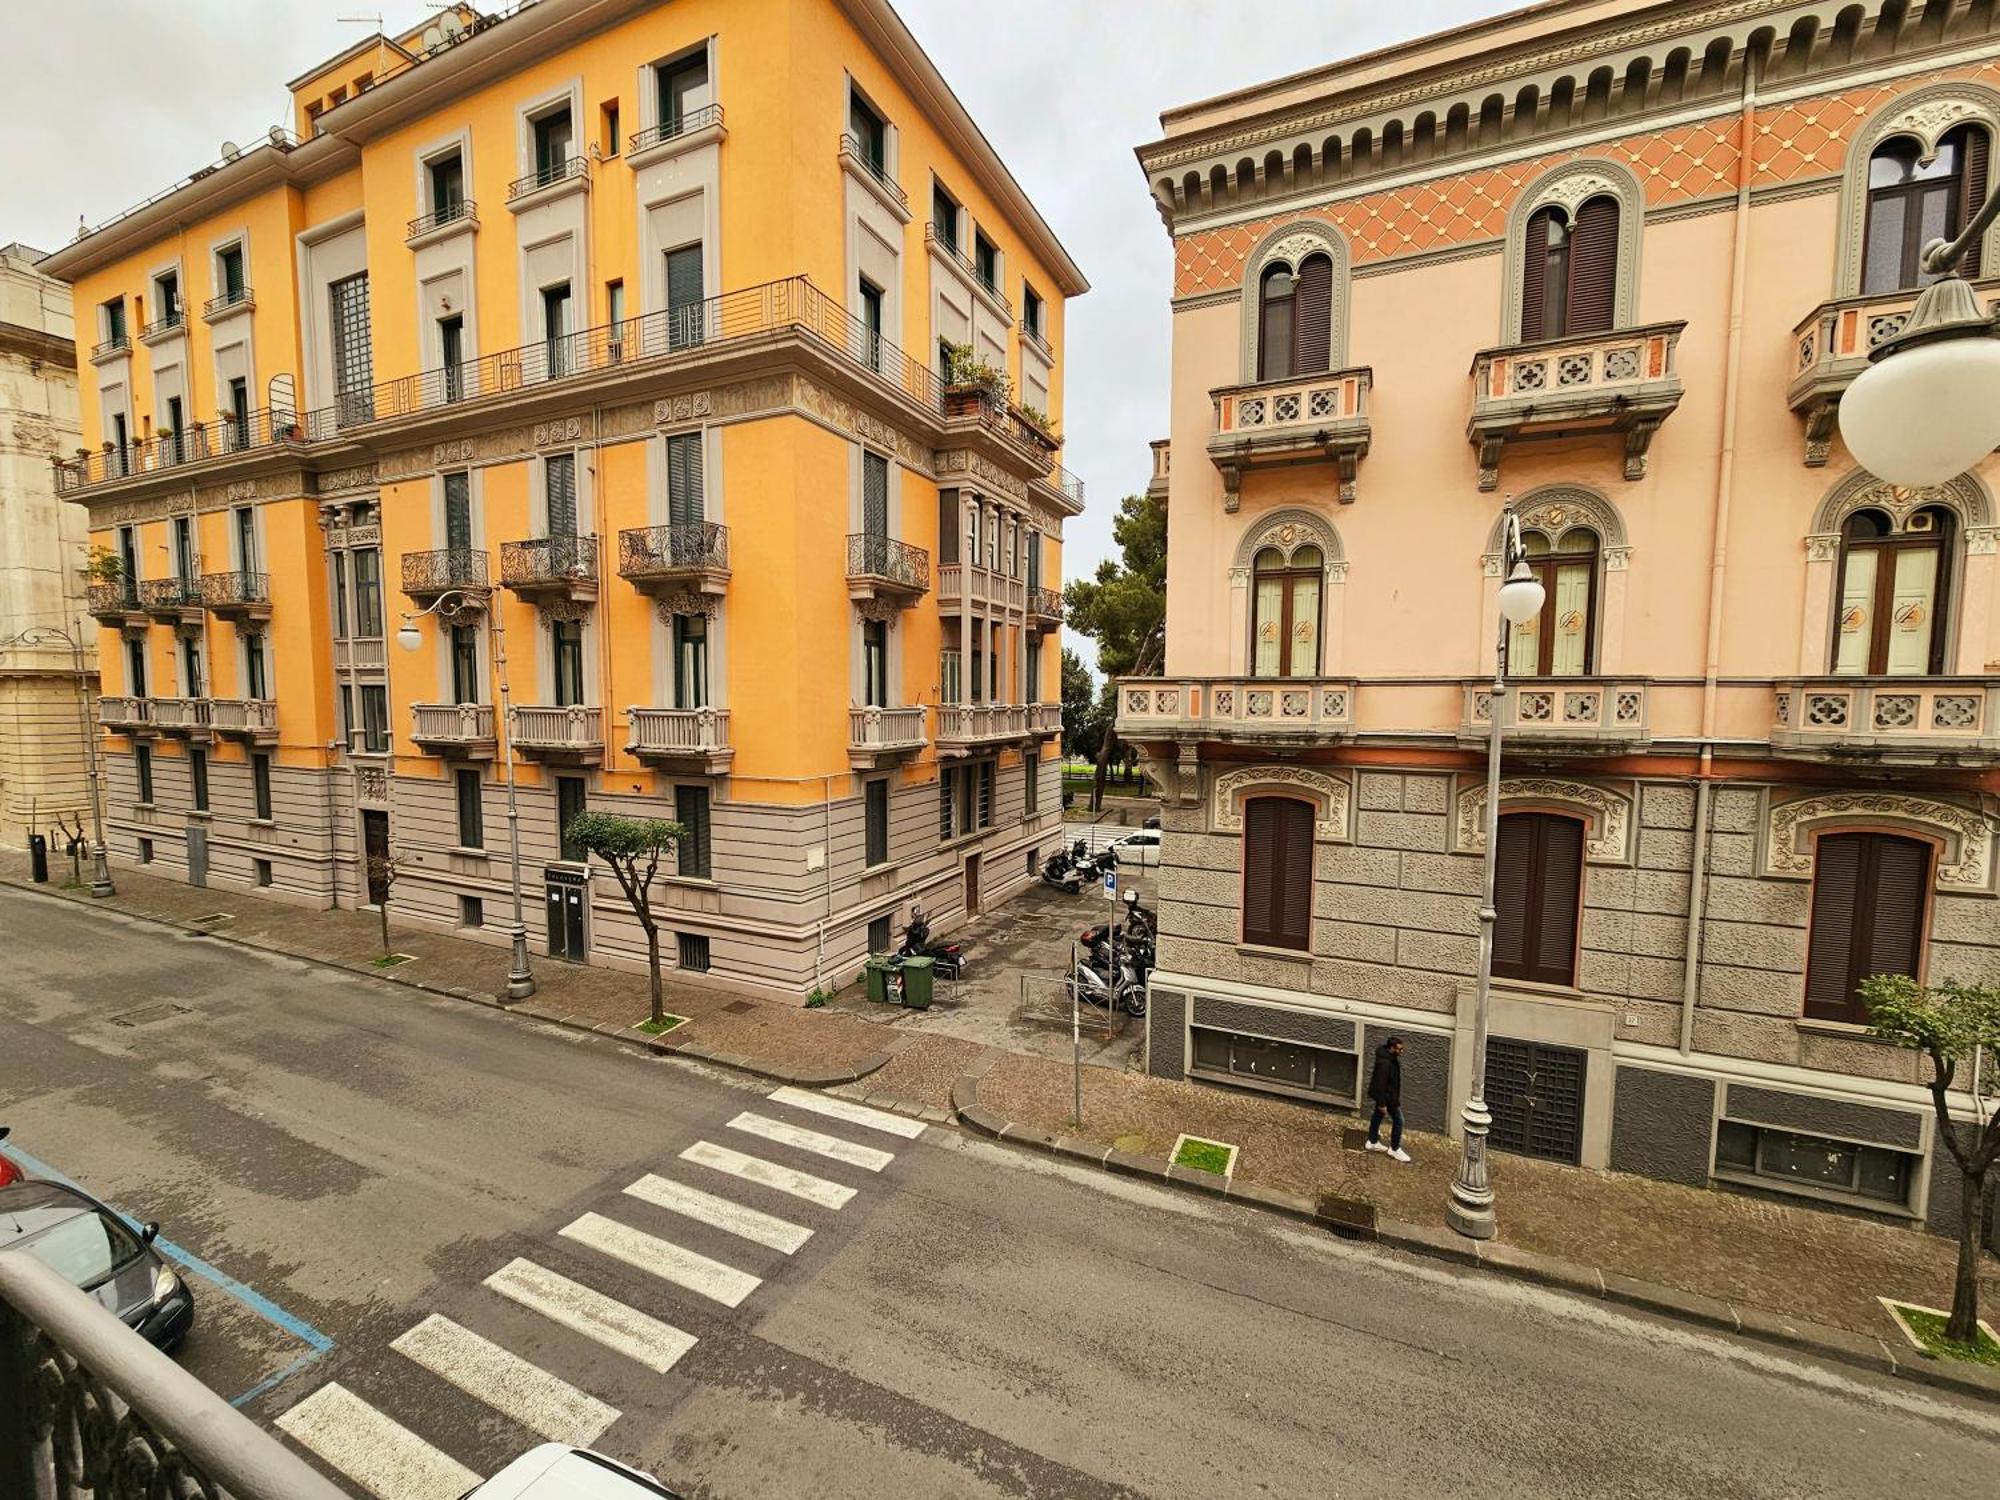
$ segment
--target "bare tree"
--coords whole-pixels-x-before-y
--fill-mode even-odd
[[[393,956],[391,944],[389,917],[390,896],[399,872],[399,861],[392,855],[370,854],[367,859],[367,877],[371,895],[375,895],[380,923],[382,955],[385,960]]]

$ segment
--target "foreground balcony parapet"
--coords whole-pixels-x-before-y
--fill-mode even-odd
[[[201,622],[205,604],[199,580],[192,578],[171,577],[143,580],[138,585],[138,600],[143,611],[155,620],[170,624],[197,626]]]
[[[729,527],[714,522],[694,522],[626,529],[619,533],[618,574],[643,592],[657,596],[686,591],[718,597],[726,592],[731,572]]]
[[[718,775],[726,772],[734,760],[730,710],[708,707],[685,709],[634,706],[627,709],[629,733],[626,749],[629,755],[654,768],[703,775]]]
[[[496,751],[495,712],[492,704],[419,704],[412,704],[412,740],[427,752],[457,758],[481,760],[491,759]]]
[[[512,709],[510,729],[515,749],[524,757],[558,764],[593,765],[602,763],[606,741],[604,711],[600,706],[570,705],[517,705]]]
[[[850,708],[849,756],[851,768],[864,771],[880,769],[912,758],[926,747],[925,708],[920,705],[903,707],[869,706]]]
[[[1771,744],[1778,753],[1850,759],[1859,762],[1934,766],[2000,764],[2000,677],[1827,677],[1786,679],[1775,684]]]
[[[98,715],[100,723],[106,730],[123,733],[152,733],[152,701],[146,697],[129,695],[106,695],[99,698]]]
[[[429,551],[403,554],[401,560],[402,586],[405,594],[420,604],[429,605],[448,593],[463,593],[464,601],[452,613],[476,614],[483,608],[492,591],[487,553],[469,548],[447,548]]]
[[[501,583],[521,598],[540,601],[563,600],[579,603],[595,602],[599,592],[599,549],[596,535],[562,534],[502,544],[501,553]]]
[[[210,723],[215,734],[253,744],[273,744],[278,739],[277,706],[272,699],[216,699],[210,701]]]
[[[1337,741],[1353,733],[1355,689],[1349,678],[1130,678],[1120,680],[1116,733],[1134,741],[1202,741],[1278,746]]]
[[[944,704],[938,706],[937,749],[940,757],[951,758],[971,754],[984,749],[1061,733],[1060,704],[976,704]]]
[[[906,609],[930,589],[930,558],[927,550],[884,535],[870,533],[848,534],[846,573],[850,599],[858,603],[879,602]]]
[[[1511,442],[1602,434],[1623,436],[1626,480],[1643,479],[1653,433],[1678,406],[1684,389],[1675,364],[1684,320],[1567,338],[1486,349],[1475,355],[1472,371],[1474,401],[1466,435],[1478,453],[1480,490],[1496,490],[1503,450]]]
[[[1036,586],[1027,590],[1027,611],[1030,628],[1045,634],[1060,628],[1063,616],[1063,602],[1060,590]]]
[[[956,563],[944,563],[939,566],[938,601],[940,609],[950,611],[968,605],[999,611],[1026,612],[1027,590],[1024,580],[984,568]]]
[[[207,609],[219,619],[237,622],[266,621],[271,615],[269,576],[263,572],[237,570],[229,572],[203,574],[200,581],[201,594]]]
[[[102,624],[116,628],[141,627],[148,623],[148,615],[140,603],[136,582],[127,578],[88,583],[86,611]]]
[[[1868,365],[1874,348],[1903,331],[1913,312],[1920,288],[1834,299],[1820,304],[1794,328],[1791,338],[1787,405],[1805,426],[1804,465],[1817,468],[1827,464],[1836,427],[1839,403],[1846,390]],[[1990,313],[2000,309],[2000,278],[1975,283],[1976,295]]]
[[[1373,369],[1356,367],[1319,374],[1212,389],[1215,420],[1207,451],[1223,479],[1225,512],[1239,509],[1241,481],[1250,470],[1322,463],[1333,463],[1339,476],[1339,500],[1352,504],[1359,462],[1368,453],[1372,436],[1368,408]]]
[[[152,724],[157,731],[201,742],[213,739],[212,701],[202,697],[155,697],[152,701]]]
[[[1519,680],[1508,685],[1511,707],[1503,723],[1504,738],[1516,744],[1544,744],[1572,748],[1625,751],[1642,748],[1650,742],[1648,683],[1639,679],[1577,678]],[[1463,708],[1458,736],[1462,743],[1485,746],[1491,730],[1493,703],[1490,677],[1466,679],[1462,686]]]

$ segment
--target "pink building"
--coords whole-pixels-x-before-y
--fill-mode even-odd
[[[1913,304],[1922,239],[1962,223],[1989,187],[2000,117],[2000,8],[1988,1],[1561,0],[1170,112],[1139,157],[1176,251],[1171,439],[1153,466],[1171,496],[1167,677],[1121,688],[1120,732],[1143,745],[1168,803],[1162,946],[1149,1009],[1149,1069],[1351,1106],[1377,1041],[1402,1036],[1411,1123],[1454,1129],[1467,1081],[1503,500],[1511,495],[1548,602],[1512,639],[1489,1088],[1496,1148],[1673,1179],[1803,1194],[1949,1230],[1961,1208],[1914,1057],[1868,1037],[1856,982],[1872,972],[2000,980],[1995,841],[2000,803],[2000,460],[1930,492],[1893,491],[1853,465],[1836,434],[1840,394]],[[1982,266],[2000,276],[2000,232]]]

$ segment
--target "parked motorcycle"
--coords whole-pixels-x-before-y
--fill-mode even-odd
[[[1146,1014],[1145,985],[1129,958],[1121,952],[1116,971],[1111,968],[1108,959],[1100,966],[1092,962],[1087,951],[1078,956],[1072,968],[1071,982],[1080,1001],[1100,1009],[1117,1009],[1141,1018]]]
[[[1061,848],[1047,858],[1041,868],[1041,877],[1044,882],[1071,895],[1079,894],[1085,875],[1077,863],[1077,857],[1071,849]]]
[[[932,960],[936,977],[954,980],[962,978],[965,959],[962,945],[957,943],[933,942],[929,925],[920,905],[912,908],[911,920],[905,930],[903,941],[895,956],[900,959],[922,956]]]

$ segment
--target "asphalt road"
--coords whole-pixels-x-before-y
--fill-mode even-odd
[[[19,1148],[163,1230],[195,1268],[199,1322],[182,1359],[222,1394],[388,1495],[446,1496],[552,1433],[584,1438],[695,1496],[1882,1496],[1991,1496],[2000,1412],[1500,1280],[1343,1243],[1241,1210],[1071,1169],[932,1127],[913,1139],[876,1121],[833,1118],[753,1084],[407,989],[266,957],[104,913],[0,889],[0,1112]]]

